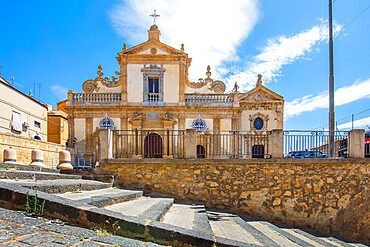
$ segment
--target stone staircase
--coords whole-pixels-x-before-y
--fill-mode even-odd
[[[14,208],[23,208],[27,190],[32,197],[37,189],[37,195],[40,200],[45,200],[46,216],[62,218],[73,224],[77,224],[88,228],[98,225],[110,224],[110,228],[118,235],[125,237],[134,238],[166,245],[180,246],[229,246],[367,246],[364,244],[346,241],[331,237],[315,235],[298,229],[286,227],[279,227],[268,222],[239,216],[233,213],[206,209],[203,205],[176,203],[173,198],[165,198],[145,196],[143,191],[138,191],[112,187],[112,180],[104,178],[104,182],[85,179],[92,176],[61,174],[55,170],[30,166],[0,163],[0,204],[6,204]]]

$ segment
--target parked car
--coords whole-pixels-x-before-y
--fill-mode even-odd
[[[314,150],[310,151],[306,150],[307,151],[293,151],[289,152],[289,154],[285,156],[285,158],[289,158],[293,159],[300,158],[328,158],[328,155],[325,153],[321,151]]]
[[[339,143],[338,157],[348,157],[348,142],[347,138],[344,138],[340,140]],[[365,132],[365,158],[370,158],[370,131],[366,131],[368,132]]]

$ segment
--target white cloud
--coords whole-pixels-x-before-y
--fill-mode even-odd
[[[322,21],[319,25],[316,25],[310,29],[292,36],[280,36],[276,38],[268,40],[267,45],[263,48],[261,53],[253,58],[254,61],[242,69],[237,70],[227,77],[227,80],[229,85],[236,81],[240,82],[241,87],[245,90],[248,90],[255,86],[258,74],[263,74],[263,80],[265,84],[270,82],[281,73],[281,68],[285,65],[294,63],[296,61],[305,57],[309,54],[317,50],[316,45],[328,38],[328,24]],[[341,25],[335,25],[335,33],[339,33],[342,27]]]
[[[258,7],[258,0],[233,0],[232,3],[221,0],[139,0],[130,0],[126,1],[121,1],[115,5],[109,14],[112,23],[118,33],[127,39],[134,45],[141,43],[147,40],[147,31],[154,20],[149,16],[155,8],[160,16],[156,22],[162,34],[162,41],[176,48],[180,49],[182,42],[185,46],[185,50],[193,59],[189,72],[191,80],[196,80],[201,77],[205,77],[206,68],[208,64],[212,67],[213,78],[217,78],[221,74],[215,69],[222,64],[222,62],[235,60],[239,59],[236,52],[236,47],[249,35],[258,19],[259,14]]]
[[[58,85],[54,85],[50,87],[50,88],[53,93],[58,99],[59,100],[63,100],[67,99],[67,97],[68,89],[65,88],[61,86]]]
[[[304,112],[310,112],[322,108],[328,108],[329,98],[327,91],[319,94],[315,96],[313,95],[308,95],[301,98],[296,99],[290,102],[285,102],[285,118],[287,118],[299,115]],[[343,87],[336,90],[334,98],[335,100],[335,105],[338,106],[350,103],[362,98],[370,97],[370,78],[363,81],[357,81],[353,84],[347,87]]]
[[[356,119],[353,123],[353,127],[356,128],[365,128],[366,130],[370,128],[370,117],[369,117],[361,119],[357,120]],[[346,122],[348,123],[341,124],[336,127],[340,130],[347,129],[351,129],[352,127],[352,122]]]

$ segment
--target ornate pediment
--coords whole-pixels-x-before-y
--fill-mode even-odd
[[[149,40],[145,42],[136,46],[126,49],[126,44],[124,44],[122,51],[117,54],[120,55],[144,55],[148,54],[149,55],[161,55],[182,54],[186,54],[183,50],[179,50],[165,44],[159,41],[155,40]]]
[[[239,97],[239,101],[241,102],[246,101],[284,101],[284,98],[280,95],[267,88],[263,85],[262,84],[261,75],[258,75],[258,78],[257,83],[255,88],[250,91],[246,93],[241,93]]]

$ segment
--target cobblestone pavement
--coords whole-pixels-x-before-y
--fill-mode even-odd
[[[154,247],[159,245],[152,243],[135,240],[113,235],[99,236],[95,231],[83,228],[66,225],[60,225],[46,221],[46,220],[27,217],[18,212],[0,207],[0,247],[24,247],[28,246],[57,247],[73,246],[84,247],[116,246],[135,247]]]

